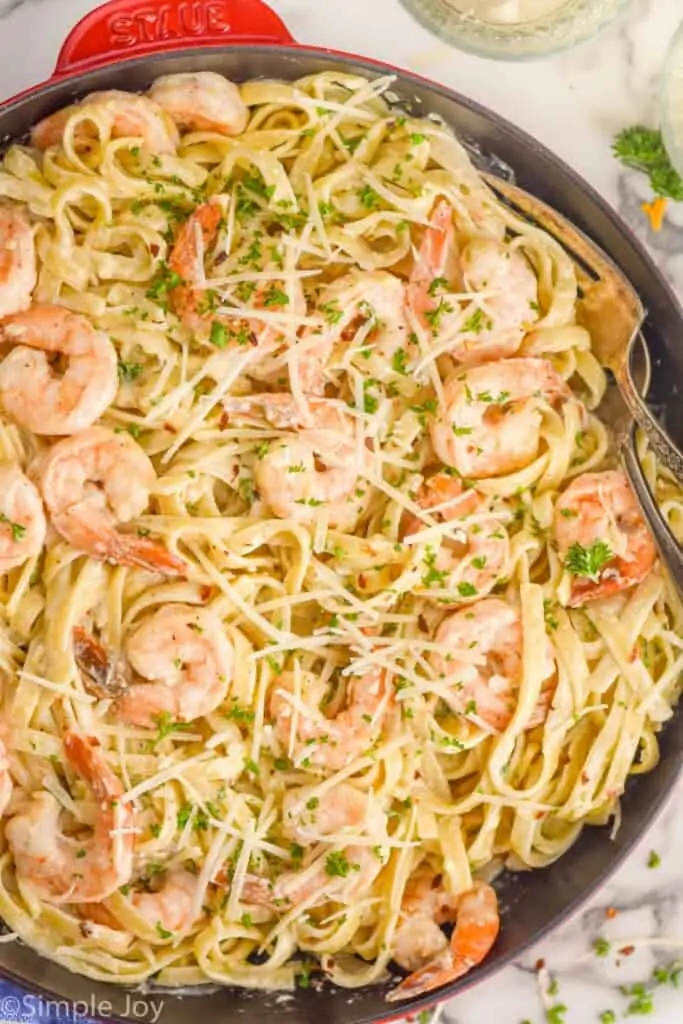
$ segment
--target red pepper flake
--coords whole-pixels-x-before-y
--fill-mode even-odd
[[[633,955],[635,951],[635,945],[627,945],[619,950],[620,954],[626,957]]]
[[[206,602],[210,600],[214,594],[214,588],[209,585],[203,585],[200,590],[200,596],[202,601]]]
[[[535,813],[535,820],[543,820],[547,817],[547,812],[541,811],[539,811]]]
[[[581,782],[585,785],[587,785],[590,781],[590,776],[584,771],[581,775]]]
[[[228,413],[224,411],[220,419],[219,424],[219,429],[224,430],[228,428],[230,424],[230,417]]]
[[[177,429],[171,424],[167,422],[164,425],[165,432],[166,431],[175,434],[177,433]]]
[[[605,912],[606,917],[611,920],[615,918],[618,912],[616,908],[612,907],[608,907]]]
[[[540,971],[544,969],[546,965],[545,959],[541,958],[536,961],[535,968],[536,971]]]

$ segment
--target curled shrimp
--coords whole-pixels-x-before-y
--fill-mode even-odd
[[[437,643],[453,648],[454,653],[445,655],[435,651],[430,657],[431,666],[447,681],[449,695],[445,699],[453,711],[494,732],[501,732],[507,728],[515,711],[523,672],[522,652],[523,638],[521,615],[517,609],[498,599],[488,598],[448,616],[438,628],[435,639]],[[554,654],[550,641],[546,640],[545,651],[538,654],[542,656],[545,687],[525,727],[530,730],[545,721],[552,701],[556,669]],[[468,651],[468,661],[458,658],[458,649]],[[479,656],[475,665],[472,660],[472,655]]]
[[[349,350],[348,358],[360,368],[364,375],[383,380],[396,375],[394,367],[399,366],[401,375],[408,375],[418,355],[405,315],[404,284],[398,277],[385,271],[352,273],[327,286],[318,297],[316,308],[326,322],[324,329],[309,328],[302,337],[298,366],[299,382],[303,393],[320,395],[324,393],[327,365],[336,346],[342,344]]]
[[[203,263],[204,255],[214,243],[224,214],[222,206],[215,201],[201,204],[180,227],[168,260],[169,269],[178,279],[171,292],[171,300],[173,309],[186,325],[192,329],[201,329],[212,317],[202,309],[206,293],[206,287]]]
[[[559,498],[556,507],[554,530],[559,552],[569,572],[573,574],[570,601],[571,608],[587,602],[607,597],[637,584],[649,574],[657,557],[656,546],[644,520],[636,499],[625,475],[619,471],[607,471],[599,473],[588,473],[576,478]],[[591,552],[598,556],[595,564],[591,566]]]
[[[449,378],[445,386],[445,409],[440,411],[430,425],[432,442],[437,455],[442,461],[466,478],[483,479],[513,472],[529,465],[539,454],[544,407],[570,397],[569,388],[548,360],[533,358],[518,358],[491,363],[458,372]]]
[[[362,676],[353,676],[347,681],[345,708],[331,718],[327,718],[321,709],[321,705],[327,694],[317,678],[304,675],[300,700],[295,699],[295,676],[290,673],[283,674],[276,681],[270,695],[269,710],[274,726],[275,734],[284,751],[289,753],[295,761],[304,760],[316,767],[337,771],[368,749],[381,735],[385,721],[392,706],[392,693],[387,682],[386,673],[380,670],[372,670]]]
[[[13,791],[13,783],[10,771],[10,765],[7,748],[5,742],[0,739],[0,818],[2,818],[9,805]]]
[[[27,309],[31,301],[31,296],[37,280],[36,259],[33,231],[26,217],[18,208],[0,204],[0,319]]]
[[[47,454],[40,476],[40,487],[54,527],[71,546],[97,559],[168,575],[184,575],[188,567],[183,561],[168,551],[162,544],[147,537],[119,532],[118,527],[142,513],[149,503],[149,494],[156,481],[156,474],[151,462],[140,446],[128,434],[115,432],[96,426],[56,443]]]
[[[412,273],[408,289],[409,306],[428,323],[438,322],[440,334],[446,334],[452,328],[454,332],[449,354],[459,362],[473,364],[509,357],[516,353],[532,323],[538,318],[538,281],[530,264],[520,249],[494,239],[474,239],[459,251],[450,205],[442,199],[435,207]],[[438,292],[451,290],[476,293],[464,324],[457,327],[463,313],[459,304],[441,298]]]
[[[158,78],[148,92],[149,97],[167,112],[176,124],[197,131],[212,131],[231,136],[242,134],[248,125],[249,111],[241,96],[239,88],[222,75],[212,72],[201,72],[172,74]]]
[[[470,890],[455,896],[444,891],[440,877],[431,873],[421,872],[407,887],[402,906],[402,920],[394,937],[393,955],[397,964],[412,973],[386,996],[388,1002],[392,1002],[417,997],[455,981],[477,966],[486,958],[496,941],[500,927],[497,896],[493,887],[477,881]],[[449,941],[441,929],[441,925],[454,922],[455,926]]]
[[[459,523],[453,535],[443,538],[437,552],[430,548],[426,558],[423,586],[427,588],[424,597],[433,596],[440,605],[448,601],[447,592],[453,592],[453,605],[483,598],[509,573],[509,537],[494,515],[487,515],[483,507],[486,498],[473,488],[466,489],[462,481],[441,471],[426,480],[417,495],[417,503],[438,521]],[[417,516],[407,514],[403,524],[403,537],[409,538],[427,527]],[[481,514],[471,523],[468,518],[479,510]]]
[[[315,787],[305,787],[287,792],[283,799],[283,816],[284,829],[289,837],[304,845],[322,841],[325,837],[349,831],[349,835],[367,834],[379,839],[386,837],[386,815],[372,792],[364,792],[349,782],[342,782],[329,789],[319,798],[310,798]]]
[[[188,722],[208,714],[221,704],[225,697],[233,675],[234,651],[220,619],[208,609],[172,603],[159,609],[137,629],[127,641],[126,652],[130,666],[144,681],[133,682],[117,701],[117,714],[125,722],[145,728],[156,728],[158,716],[169,716],[174,721]]]
[[[26,311],[5,319],[0,330],[2,340],[14,343],[15,347],[0,364],[0,403],[17,424],[39,435],[67,435],[90,427],[106,410],[116,397],[118,386],[117,354],[113,344],[104,333],[95,329],[87,318],[59,306],[37,305]],[[68,363],[63,374],[54,374],[50,359],[57,355],[67,357]]]
[[[368,504],[370,485],[362,479],[364,465],[359,463],[359,456],[354,434],[354,421],[350,415],[334,404],[322,400],[310,404],[310,419],[307,426],[288,436],[272,441],[254,467],[254,478],[259,495],[277,518],[292,518],[304,523],[314,524],[323,512],[327,516],[329,525],[341,530],[352,530]],[[293,424],[301,414],[292,411],[291,399],[289,395],[284,402],[273,401],[271,415],[277,416],[280,424],[289,416]]]
[[[88,110],[95,109],[108,120],[111,136],[115,138],[129,138],[141,139],[146,147],[154,154],[176,154],[179,136],[173,121],[157,102],[147,97],[119,90],[108,90],[89,94],[81,102],[59,110],[45,118],[33,127],[31,134],[32,145],[41,150],[61,144],[68,120],[77,112],[87,117]],[[76,138],[80,140],[89,136],[84,123],[78,126]]]
[[[69,764],[86,783],[97,803],[97,810],[92,838],[84,839],[64,836],[60,830],[61,806],[52,794],[44,790],[34,793],[27,808],[12,817],[5,827],[5,834],[16,864],[17,875],[46,901],[55,904],[101,902],[131,880],[133,866],[134,818],[132,807],[121,799],[124,794],[122,782],[110,769],[96,739],[73,732],[64,736],[64,753]]]
[[[194,921],[193,908],[194,900],[197,890],[197,877],[186,870],[178,870],[167,873],[158,891],[130,893],[129,901],[136,911],[149,925],[160,933],[170,933],[169,938],[190,928]]]
[[[39,554],[45,541],[47,526],[41,497],[36,487],[16,464],[0,464],[0,572],[6,572],[22,564],[28,559]]]
[[[311,866],[282,873],[274,882],[255,876],[247,876],[242,893],[243,901],[286,911],[293,905],[306,901],[324,902],[331,899],[342,903],[357,900],[369,889],[382,869],[383,859],[371,845],[352,844],[352,837],[371,837],[379,847],[387,837],[386,816],[372,794],[364,793],[349,783],[340,783],[318,797],[313,795],[311,786],[285,794],[283,813],[286,834],[305,847],[326,842],[343,850],[342,870],[330,870],[329,852],[317,858]],[[343,840],[347,833],[350,846]]]

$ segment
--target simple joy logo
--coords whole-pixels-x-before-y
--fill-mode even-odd
[[[125,1005],[114,1006],[110,1001],[92,998],[72,1002],[62,1000],[44,999],[28,993],[14,992],[8,993],[4,985],[4,992],[0,997],[0,1020],[9,1024],[26,1024],[43,1021],[52,1024],[80,1024],[93,1018],[104,1020],[112,1018],[114,1014],[131,1018],[145,1024],[159,1024],[164,1007],[164,1000],[137,995],[126,994]]]

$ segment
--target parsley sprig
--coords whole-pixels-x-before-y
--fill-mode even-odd
[[[673,166],[666,149],[661,131],[640,125],[635,125],[621,131],[615,138],[613,145],[614,154],[626,166],[642,172],[648,176],[652,188],[656,195],[683,202],[683,179]]]
[[[575,576],[587,578],[594,582],[598,582],[602,571],[615,557],[608,544],[603,541],[596,541],[589,547],[585,547],[578,542],[572,545],[567,554],[565,561],[565,568]]]

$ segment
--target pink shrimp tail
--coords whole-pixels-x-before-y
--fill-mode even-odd
[[[104,762],[99,742],[93,737],[88,737],[72,732],[66,734],[63,739],[64,751],[69,762],[79,775],[87,784],[99,801],[104,801],[121,795],[121,787],[118,779],[110,773]]]
[[[407,291],[408,307],[419,316],[436,309],[439,299],[429,294],[429,289],[435,279],[444,278],[449,284],[459,277],[459,255],[456,239],[451,206],[444,200],[440,200],[436,205],[430,218],[430,225],[427,229],[413,269]]]
[[[141,568],[154,573],[159,573],[166,576],[186,576],[188,572],[187,563],[171,552],[160,542],[151,539],[125,534],[115,533],[108,547],[107,558],[119,564],[134,568]]]
[[[449,948],[430,963],[409,975],[399,986],[386,995],[386,1000],[392,1002],[412,998],[432,991],[457,980],[482,962],[490,952],[498,936],[500,926],[497,896],[492,886],[484,883],[475,883],[472,889],[461,896],[457,902],[457,917]]]

